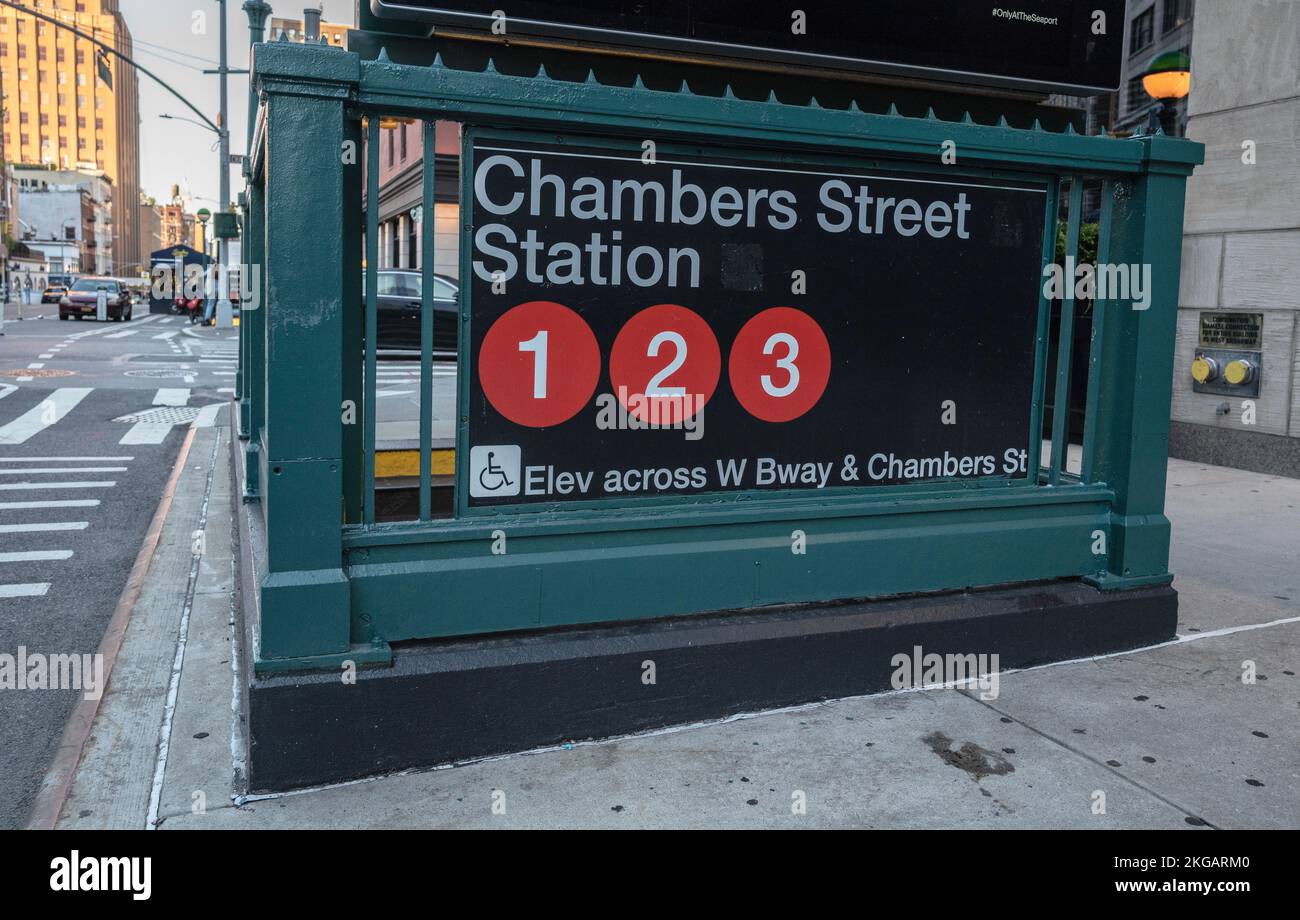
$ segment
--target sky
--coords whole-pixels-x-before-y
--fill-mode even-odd
[[[217,0],[120,0],[120,9],[133,36],[136,61],[190,101],[214,123],[219,109],[219,77],[202,73],[203,69],[216,69],[219,59],[219,5]],[[170,200],[172,184],[180,184],[182,193],[192,197],[191,208],[207,207],[215,211],[220,179],[215,135],[206,125],[160,119],[162,113],[198,119],[183,104],[147,76],[140,74],[141,185],[145,193],[161,201]],[[242,74],[229,77],[231,153],[245,153],[247,144],[248,78]],[[227,0],[229,67],[247,69],[249,53],[249,31],[241,0]],[[354,20],[354,0],[323,0],[325,21],[351,24]],[[269,0],[274,16],[301,19],[302,9],[320,0]],[[232,198],[236,198],[243,185],[239,168],[230,169]]]

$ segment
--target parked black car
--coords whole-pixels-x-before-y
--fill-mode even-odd
[[[116,278],[83,278],[73,283],[66,295],[59,300],[59,320],[67,320],[72,317],[81,320],[85,315],[93,318],[97,315],[98,295],[100,290],[107,292],[107,318],[112,321],[132,320],[132,299],[130,294]]]
[[[379,270],[377,274],[377,347],[380,351],[419,352],[421,345],[422,274],[418,271],[400,270]],[[434,275],[433,353],[437,357],[454,357],[457,351],[459,289],[455,280],[443,275]]]

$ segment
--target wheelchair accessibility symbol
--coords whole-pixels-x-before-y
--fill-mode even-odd
[[[521,448],[517,445],[472,446],[470,462],[470,493],[472,497],[481,498],[516,496],[520,493],[520,474]]]

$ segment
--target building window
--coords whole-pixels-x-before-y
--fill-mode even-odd
[[[81,50],[77,50],[75,56],[77,65],[84,65],[85,61],[85,53]]]
[[[27,124],[29,121],[29,113],[23,110],[20,114],[20,124]]]
[[[39,114],[39,124],[42,126],[48,126],[49,122],[49,116],[46,114]]]
[[[66,56],[66,51],[62,48],[58,48],[56,51],[56,60],[59,64],[65,62]]]
[[[66,115],[58,115],[58,125],[62,128],[66,128],[68,123]]]
[[[1132,19],[1130,39],[1130,54],[1134,54],[1146,48],[1152,43],[1154,36],[1154,14],[1155,10],[1154,6]]]
[[[86,127],[86,118],[83,116],[79,116],[77,119],[78,128],[84,130]]]
[[[1164,0],[1162,26],[1163,32],[1168,33],[1192,20],[1193,13],[1193,0]]]
[[[1141,76],[1129,80],[1126,89],[1126,106],[1128,113],[1146,109],[1151,101],[1143,85]]]
[[[0,42],[0,57],[8,57],[8,47],[7,43]]]
[[[402,162],[406,162],[408,155],[408,142],[406,126],[404,125],[398,128],[401,138],[401,158]]]
[[[388,143],[388,166],[393,167],[395,160],[395,153],[396,147],[393,136],[394,132],[394,129],[388,129],[387,135]]]
[[[38,46],[37,51],[37,57],[38,61],[42,61],[46,60],[47,56],[47,51],[46,47],[42,46]]]
[[[18,46],[18,59],[27,59],[27,47],[23,44],[20,43]]]
[[[104,122],[102,118],[95,118],[95,127],[97,131],[104,131]]]

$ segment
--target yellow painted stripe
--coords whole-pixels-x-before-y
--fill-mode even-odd
[[[418,477],[420,474],[418,450],[376,451],[375,474],[376,478]],[[431,475],[453,475],[455,468],[455,451],[451,449],[431,450]]]

